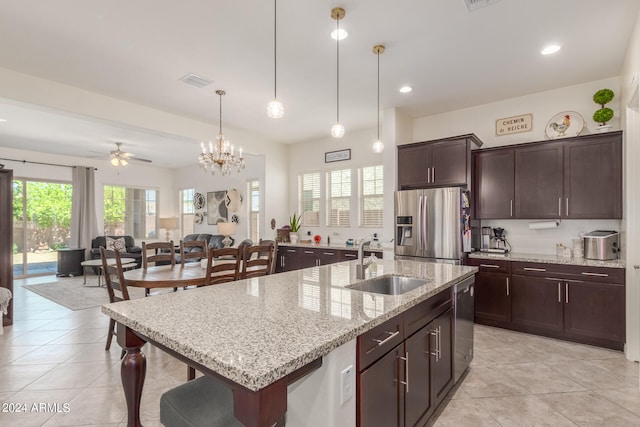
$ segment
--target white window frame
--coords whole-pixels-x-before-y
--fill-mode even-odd
[[[248,199],[247,207],[248,229],[248,236],[256,245],[260,239],[260,209],[261,187],[259,179],[249,179],[247,182],[247,201]],[[254,190],[254,184],[257,184],[257,206],[253,205],[255,200],[252,193]]]
[[[326,206],[327,212],[326,225],[329,227],[351,227],[352,222],[351,217],[352,204],[353,186],[353,176],[354,168],[349,167],[326,171],[326,177],[327,189]],[[333,210],[332,209],[333,201],[344,201],[347,203],[346,216],[346,222],[340,220],[341,216],[337,215],[334,222]],[[339,195],[335,196],[332,195],[332,178],[335,173],[341,173],[340,179],[341,191]],[[348,193],[346,196],[343,192],[345,188],[344,177],[344,172],[348,172],[349,176]]]
[[[298,206],[299,212],[302,216],[302,225],[306,227],[316,227],[321,225],[320,218],[322,206],[321,202],[322,184],[322,176],[320,171],[311,171],[302,173],[298,177]],[[311,180],[317,178],[317,188],[313,187],[307,190],[311,192],[311,197],[305,197],[305,190],[304,185],[306,176],[311,176]],[[318,209],[305,210],[305,207],[310,204],[313,208],[314,204]],[[316,197],[314,193],[318,192]]]
[[[384,219],[384,166],[381,164],[377,164],[373,165],[363,166],[358,169],[359,195],[358,199],[359,211],[359,226],[363,228],[382,228]],[[364,171],[369,168],[380,168],[382,176],[379,178],[374,178],[374,185],[377,189],[379,186],[380,191],[373,194],[365,195],[364,192]],[[373,199],[380,199],[380,207],[379,223],[371,223],[367,221],[367,217],[365,214],[365,206],[366,200],[370,200]]]
[[[194,188],[187,188],[179,190],[179,199],[180,221],[180,228],[181,236],[185,236],[191,234],[195,232],[194,221],[195,217],[195,213],[194,198],[196,192]],[[184,203],[188,200],[184,197],[190,193],[190,203]],[[185,230],[185,224],[190,224],[189,230]],[[191,233],[186,232],[191,230]]]

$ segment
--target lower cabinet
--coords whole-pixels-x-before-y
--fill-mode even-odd
[[[496,326],[505,326],[509,324],[511,319],[510,273],[510,262],[500,260],[468,259],[468,265],[477,266],[479,271],[475,279],[475,322]]]
[[[386,344],[385,340],[398,339],[396,334],[408,333],[411,328],[394,328],[398,322],[386,323],[382,330],[377,328],[359,337],[359,357],[357,426],[382,427],[396,426],[407,427],[426,424],[431,415],[453,385],[453,354],[452,350],[453,330],[453,310],[450,299],[447,307],[425,325],[387,352],[380,350]],[[381,354],[378,359],[368,365],[364,366],[377,352]],[[379,343],[372,346],[371,341]]]
[[[301,259],[300,252],[299,248],[287,246],[279,246],[278,249],[276,269],[276,272],[280,272],[296,270],[301,268]]]
[[[358,258],[358,254],[357,250],[302,246],[280,245],[278,251],[276,262],[276,271],[277,273],[330,264],[345,261],[354,260]],[[384,253],[378,252],[364,251],[365,258],[374,253],[378,259],[382,259]]]
[[[512,324],[520,326],[525,329],[530,328],[552,331],[563,331],[563,317],[564,289],[561,285],[561,281],[549,278],[543,278],[513,275],[511,293],[511,320]]]

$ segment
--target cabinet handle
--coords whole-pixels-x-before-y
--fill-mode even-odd
[[[607,277],[610,275],[602,273],[597,273],[583,272],[580,274],[587,276],[605,277]]]
[[[511,199],[510,202],[510,216],[513,217],[513,199]]]
[[[438,360],[442,359],[441,352],[442,347],[441,343],[441,339],[442,335],[441,326],[438,326],[438,349],[437,347],[438,355]]]
[[[561,300],[561,282],[559,282],[557,283],[558,287],[558,301],[559,303],[563,302]]]
[[[430,335],[434,336],[434,347],[435,347],[433,351],[429,353],[435,357],[435,362],[438,362],[440,358],[440,351],[439,347],[440,339],[439,340],[440,332],[440,327],[439,327],[434,330],[430,332]]]
[[[480,267],[489,268],[500,268],[500,266],[491,264],[480,264]]]
[[[430,169],[432,168],[427,168],[427,183],[430,183],[431,176]]]
[[[285,257],[283,254],[281,257],[281,265],[283,269],[285,266]]]
[[[405,386],[405,393],[409,393],[409,363],[408,352],[405,352],[405,357],[398,356],[398,359],[403,360],[405,363],[405,381],[398,381]]]
[[[510,278],[506,277],[506,295],[509,296],[510,294],[509,283],[509,279]]]
[[[332,255],[330,256],[334,255],[334,252],[323,252],[324,255]]]
[[[566,198],[566,216],[569,216],[569,200],[570,199]]]
[[[569,296],[568,283],[565,282],[565,303],[568,304],[569,302]]]
[[[304,253],[307,254],[313,254],[314,252],[313,251],[309,251],[305,250]]]
[[[561,216],[561,199],[559,196],[558,201],[558,216]]]
[[[385,331],[386,334],[389,334],[389,336],[383,340],[375,339],[372,340],[376,342],[377,342],[377,347],[384,345],[387,342],[392,339],[399,334],[400,334],[400,331],[399,330],[395,332],[391,332]]]
[[[524,267],[523,269],[526,271],[542,272],[546,272],[546,269],[542,268],[538,268]]]
[[[347,253],[346,255],[345,253],[345,257],[348,257],[355,258],[358,256],[354,254]]]
[[[294,249],[287,249],[287,252],[293,253],[297,251]]]
[[[432,181],[430,182],[435,183],[435,167],[433,167],[432,170]]]

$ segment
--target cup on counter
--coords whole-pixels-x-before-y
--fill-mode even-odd
[[[584,254],[584,243],[583,239],[572,239],[572,256],[575,258],[583,258]]]

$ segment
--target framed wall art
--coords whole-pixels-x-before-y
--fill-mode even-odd
[[[227,191],[221,191],[207,192],[207,224],[214,225],[220,222],[228,222],[228,211],[226,201],[226,197]]]
[[[327,163],[339,161],[350,160],[351,158],[351,149],[343,149],[345,150],[340,150],[336,151],[328,152],[325,153],[325,163]]]

